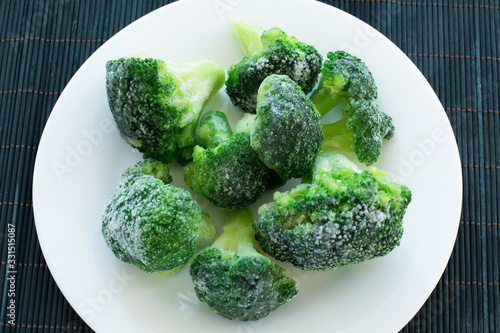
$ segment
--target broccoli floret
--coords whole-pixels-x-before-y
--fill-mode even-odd
[[[343,101],[347,101],[351,98],[360,99],[375,99],[377,96],[377,88],[375,81],[371,72],[362,60],[344,51],[337,51],[335,52],[329,52],[321,70],[318,86],[311,94],[311,98],[317,109],[321,115],[327,114],[330,110]]]
[[[309,183],[302,183],[289,192],[282,193],[276,192],[274,196],[274,202],[261,206],[259,210],[260,218],[255,221],[253,227],[256,232],[256,238],[264,251],[279,260],[289,262],[298,267],[307,270],[328,270],[342,266],[360,263],[369,259],[386,255],[399,245],[403,232],[403,217],[407,207],[411,200],[411,191],[405,186],[388,181],[384,172],[375,170],[359,172],[349,160],[338,152],[329,152],[319,156],[311,174],[307,176]]]
[[[320,151],[323,140],[322,128],[320,117],[313,104],[296,83],[287,76],[283,75],[271,75],[264,80],[260,86],[258,93],[257,111],[254,126],[251,132],[251,145],[258,152],[261,159],[268,167],[276,171],[281,178],[286,179],[303,176],[312,166],[316,157]]]
[[[235,128],[235,132],[241,132],[250,133],[252,146],[259,155],[260,159],[270,168],[274,170],[284,180],[301,177],[310,170],[316,157],[321,150],[323,141],[322,125],[319,114],[312,103],[295,82],[285,75],[271,75],[262,82],[259,89],[256,115],[246,114]]]
[[[108,61],[106,65],[106,86],[109,105],[121,136],[128,144],[142,152],[145,158],[153,158],[166,163],[177,162],[183,165],[191,158],[192,149],[194,145],[194,134],[202,109],[215,93],[223,86],[225,78],[224,69],[214,61],[206,60],[184,64],[169,63],[158,59],[132,57]]]
[[[360,100],[350,99],[349,103],[343,108],[343,115],[341,120],[331,123],[326,124],[322,127],[325,138],[323,145],[323,151],[336,150],[352,152],[357,156],[358,160],[366,165],[371,165],[377,161],[382,151],[383,139],[390,139],[394,134],[394,126],[391,117],[379,110],[379,108],[372,100]]]
[[[160,272],[171,271],[181,268],[194,254],[198,244],[198,238],[209,244],[208,238],[215,239],[215,226],[210,227],[210,219],[205,217],[201,223],[201,209],[188,192],[167,183],[171,181],[168,167],[158,161],[149,160],[139,163],[123,172],[120,184],[106,205],[102,219],[102,233],[107,245],[120,260],[134,265],[146,272]]]
[[[342,114],[342,119],[336,122],[325,125],[324,130],[325,138],[323,150],[327,151],[332,149],[354,153],[360,162],[370,165],[377,161],[381,151],[383,139],[390,139],[394,133],[394,126],[392,122],[392,118],[380,110],[373,100],[377,97],[377,88],[372,74],[364,62],[358,58],[344,51],[328,52],[328,57],[322,68],[318,86],[311,95],[311,99],[319,113],[323,116],[340,103],[345,102]]]
[[[296,284],[294,280],[286,276],[285,270],[274,263],[268,258],[257,252],[254,246],[255,239],[252,227],[253,217],[248,208],[229,211],[227,224],[223,227],[223,233],[214,243],[211,247],[206,248],[194,257],[190,268],[190,272],[198,298],[209,306],[212,311],[226,318],[245,321],[250,320],[256,320],[266,316],[272,311],[284,304],[297,294]]]
[[[265,191],[275,187],[283,182],[275,172],[267,167],[259,158],[257,152],[250,146],[250,134],[244,133],[232,134],[228,121],[224,113],[217,111],[211,111],[203,115],[196,133],[199,140],[204,146],[194,146],[193,159],[184,169],[184,180],[191,189],[218,207],[227,208],[243,207],[253,203],[262,196]]]
[[[228,77],[226,83],[226,91],[234,105],[240,107],[246,112],[252,113],[256,112],[257,95],[260,84],[266,77],[272,74],[280,74],[287,75],[299,85],[305,93],[309,93],[315,86],[322,64],[322,57],[314,47],[289,36],[279,28],[274,28],[264,31],[258,23],[245,20],[230,20],[229,24],[233,32],[246,52],[246,56],[241,60],[231,65],[228,71]],[[260,35],[260,39],[256,37]]]

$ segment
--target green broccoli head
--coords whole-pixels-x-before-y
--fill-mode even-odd
[[[204,146],[194,146],[193,159],[184,169],[184,180],[191,189],[218,207],[227,208],[243,207],[252,204],[262,196],[265,191],[278,186],[283,182],[277,174],[266,166],[259,158],[257,152],[250,146],[250,135],[246,133],[232,134],[228,121],[224,113],[216,111],[211,111],[203,116],[196,132],[198,142]]]
[[[323,150],[328,151],[333,149],[350,152],[354,152],[359,161],[367,165],[371,165],[377,161],[381,153],[383,144],[383,139],[390,139],[394,134],[395,128],[392,121],[392,118],[380,110],[378,106],[371,100],[360,100],[350,99],[348,104],[344,107],[342,119],[333,123],[325,124],[323,128],[325,139],[323,143]]]
[[[152,161],[144,161],[126,170],[118,187],[107,203],[105,207],[102,219],[102,233],[107,245],[120,260],[134,265],[146,272],[158,272],[169,271],[182,267],[193,255],[197,247],[197,241],[200,236],[200,229],[201,209],[192,198],[189,192],[165,183],[164,180],[170,181],[167,167],[158,162]],[[204,230],[210,229],[204,225]]]
[[[314,47],[289,36],[279,28],[274,28],[264,31],[260,36],[260,42],[254,37],[263,30],[256,24],[252,24],[245,20],[231,22],[233,32],[248,53],[242,60],[230,66],[226,83],[226,91],[234,105],[240,107],[246,112],[252,113],[256,112],[257,95],[260,84],[266,77],[272,74],[281,74],[286,75],[299,84],[305,93],[309,93],[314,87],[321,69],[322,57]]]
[[[372,74],[364,62],[360,59],[344,51],[337,51],[335,52],[329,52],[321,70],[318,86],[311,94],[311,98],[320,114],[324,115],[342,101],[346,101],[350,98],[361,99],[375,99],[377,96],[377,87]]]
[[[106,65],[106,84],[108,103],[121,136],[125,141],[143,153],[144,157],[157,159],[165,163],[176,162],[184,164],[191,158],[192,147],[194,146],[194,134],[202,108],[218,90],[223,86],[225,78],[224,69],[214,61],[207,60],[185,64],[168,63],[158,59],[132,57],[108,61]]]
[[[357,172],[349,167],[351,163],[344,157],[339,158],[339,153],[331,152],[321,158],[310,178],[312,182],[300,184],[291,191],[283,193],[275,192],[274,202],[264,205],[259,210],[260,218],[255,221],[253,226],[256,232],[256,238],[264,251],[279,260],[287,262],[306,270],[328,270],[342,266],[360,263],[369,259],[386,255],[399,245],[403,232],[403,217],[411,198],[411,191],[405,186],[388,181],[384,172],[375,170]]]
[[[266,190],[274,187],[275,178],[280,178],[273,171],[266,167],[250,144],[250,135],[243,133],[232,135],[230,140],[215,148],[205,148],[198,146],[194,147],[193,160],[184,169],[184,178],[186,183],[194,191],[218,207],[227,208],[241,207],[252,204],[260,198]]]
[[[250,210],[246,208],[229,212],[227,221],[222,234],[211,247],[205,249],[194,257],[190,268],[190,272],[198,298],[209,306],[211,310],[225,318],[244,321],[251,320],[257,320],[268,315],[269,313],[287,302],[297,294],[296,284],[294,280],[287,277],[284,269],[278,266],[269,259],[256,251],[254,247],[254,233],[251,227],[253,220]]]
[[[257,152],[260,158],[267,166],[275,171],[281,178],[285,180],[302,176],[310,170],[316,157],[321,150],[323,141],[322,124],[318,113],[309,99],[295,82],[285,75],[271,75],[264,80],[259,88],[258,97],[257,112],[251,133],[251,145]]]

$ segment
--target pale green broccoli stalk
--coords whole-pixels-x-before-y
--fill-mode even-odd
[[[351,170],[355,173],[359,173],[362,171],[357,167],[358,166],[342,154],[337,152],[329,151],[331,152],[324,152],[319,155],[315,161],[314,164],[309,173],[306,174],[302,179],[302,183],[316,183],[320,182],[323,177],[327,176],[333,172],[341,172],[345,170]]]
[[[270,75],[262,83],[259,89],[256,115],[245,115],[235,128],[235,132],[241,132],[250,133],[252,147],[257,151],[259,157],[267,166],[275,171],[284,180],[301,177],[310,170],[316,157],[321,150],[323,142],[322,124],[318,113],[309,99],[295,82],[285,75]]]
[[[216,92],[224,85],[225,75],[224,69],[213,60],[206,60],[183,64],[170,63],[157,59],[132,57],[108,61],[106,65],[106,84],[108,103],[121,136],[126,142],[143,153],[144,157],[157,159],[165,163],[177,162],[183,165],[191,159],[192,149],[195,143],[194,134],[202,109]]]
[[[262,51],[263,47],[262,43],[261,36],[265,29],[257,22],[249,20],[236,19],[232,17],[228,17],[227,22],[230,29],[233,35],[238,41],[245,56],[252,56]]]
[[[188,191],[168,184],[171,180],[168,167],[161,162],[146,160],[126,170],[123,174],[120,184],[107,203],[102,218],[102,233],[107,245],[120,260],[134,265],[145,272],[162,272],[179,270],[193,256],[198,246],[198,240],[208,243],[215,238],[215,226],[210,226],[211,220],[206,217],[201,220],[201,210]]]
[[[257,152],[250,146],[250,135],[245,133],[232,134],[230,127],[225,114],[219,111],[211,111],[203,115],[196,133],[199,143],[205,146],[195,146],[192,161],[184,169],[184,180],[191,189],[218,207],[227,208],[243,207],[252,204],[262,196],[265,191],[279,186],[283,182],[277,174],[266,166],[259,158]]]
[[[298,40],[294,37],[289,36],[279,28],[274,28],[264,31],[258,23],[246,20],[230,20],[229,25],[235,36],[239,41],[245,51],[246,55],[243,59],[231,65],[228,71],[228,77],[226,81],[226,91],[234,105],[242,108],[247,113],[256,113],[257,95],[260,84],[266,77],[272,74],[280,74],[288,76],[299,85],[305,93],[309,93],[315,86],[322,63],[322,57],[314,47]]]
[[[208,213],[202,212],[200,221],[199,226],[200,233],[198,238],[197,238],[196,242],[198,249],[202,249],[209,246],[213,243],[217,236],[217,232],[214,221]]]
[[[256,238],[263,251],[281,261],[289,262],[296,266],[305,270],[328,270],[343,266],[361,263],[370,259],[386,255],[399,245],[403,234],[403,217],[411,200],[411,191],[405,186],[388,181],[385,172],[373,169],[360,172],[353,163],[337,152],[329,152],[319,156],[313,170],[305,179],[310,183],[302,183],[289,192],[275,192],[274,201],[259,208],[260,218],[254,222],[253,227],[256,232]]]
[[[190,272],[198,298],[209,306],[211,310],[225,318],[244,321],[251,320],[257,320],[268,315],[272,311],[286,303],[297,294],[296,284],[294,280],[286,276],[285,270],[274,263],[268,258],[257,252],[254,246],[254,232],[252,228],[253,217],[249,209],[245,209],[228,211],[228,219],[221,235],[210,247],[206,248],[194,257],[190,268]]]

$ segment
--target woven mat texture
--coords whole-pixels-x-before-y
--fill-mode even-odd
[[[326,2],[352,14],[376,28],[400,47],[422,72],[435,90],[447,113],[458,142],[462,163],[464,193],[462,215],[456,244],[447,268],[431,296],[402,332],[500,332],[500,239],[499,235],[500,175],[500,0],[338,0]],[[0,277],[1,287],[0,332],[87,332],[91,330],[76,314],[58,289],[51,275],[38,243],[32,208],[32,174],[39,141],[45,124],[56,101],[67,83],[87,58],[118,31],[145,14],[170,2],[157,0],[0,0]],[[16,225],[16,259],[17,281],[16,290],[17,318],[14,326],[8,324],[8,234],[8,224]]]

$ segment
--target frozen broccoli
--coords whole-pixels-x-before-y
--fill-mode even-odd
[[[134,265],[146,272],[157,272],[174,271],[182,267],[194,255],[199,240],[208,243],[215,238],[216,234],[213,222],[207,215],[202,216],[201,209],[188,192],[168,184],[171,180],[168,167],[161,162],[146,160],[131,167],[123,173],[120,184],[106,205],[102,219],[102,233],[107,245],[120,260]]]
[[[230,66],[226,83],[226,91],[234,105],[240,107],[246,112],[252,113],[256,112],[257,95],[260,84],[266,77],[272,74],[280,74],[287,75],[298,84],[305,93],[309,93],[315,86],[322,63],[322,57],[314,47],[289,36],[279,28],[273,28],[265,31],[258,23],[246,20],[234,20],[229,20],[229,26],[247,54],[243,59]]]
[[[250,146],[250,135],[246,133],[239,133],[233,135],[225,114],[219,111],[211,111],[204,114],[196,131],[197,141],[205,147],[195,145],[192,161],[184,169],[184,180],[190,188],[218,207],[227,208],[243,207],[253,203],[262,196],[265,191],[278,186],[283,182],[277,174],[266,166],[259,158],[257,152]]]
[[[358,58],[344,51],[328,52],[328,57],[322,68],[318,86],[310,96],[320,115],[325,115],[333,108],[342,102],[346,102],[342,112],[342,119],[336,122],[324,125],[325,140],[322,150],[326,151],[334,149],[354,153],[360,162],[370,165],[377,161],[381,151],[383,139],[390,139],[394,133],[394,127],[391,117],[381,111],[374,101],[377,96],[377,88],[372,74],[364,62]]]
[[[205,60],[191,63],[181,64],[170,63],[157,59],[132,57],[108,61],[106,65],[106,86],[109,105],[121,136],[127,143],[141,151],[146,158],[154,158],[165,163],[178,162],[184,166],[191,157],[192,149],[195,143],[194,134],[202,109],[214,94],[223,86],[225,78],[224,69],[213,60]]]
[[[319,114],[312,103],[295,82],[285,75],[270,75],[261,84],[258,93],[256,115],[245,115],[235,128],[235,132],[243,132],[250,133],[252,147],[256,150],[260,158],[267,166],[275,171],[284,180],[301,177],[310,170],[316,157],[321,150],[323,141],[322,125]]]
[[[338,51],[334,52],[329,52],[325,61],[322,67],[318,85],[315,90],[311,93],[311,98],[320,114],[324,115],[341,102],[350,100],[348,98],[363,99],[375,99],[377,96],[377,86],[370,70],[362,60],[344,51]]]
[[[327,270],[342,266],[360,263],[366,260],[386,255],[399,245],[403,232],[403,217],[407,207],[411,200],[411,191],[405,186],[388,181],[384,172],[373,169],[360,172],[353,163],[338,152],[328,152],[319,156],[311,173],[306,176],[306,182],[299,185],[289,192],[281,193],[276,191],[273,202],[262,206],[259,210],[260,218],[255,221],[253,227],[256,232],[256,238],[264,251],[279,260],[289,262],[298,267],[307,270]]]
[[[287,302],[297,294],[296,284],[294,280],[287,277],[284,269],[276,265],[268,258],[257,252],[254,246],[254,233],[252,229],[253,218],[249,208],[228,211],[228,220],[223,229],[222,235],[215,241],[211,247],[206,248],[194,257],[190,268],[190,272],[198,298],[209,306],[212,311],[226,318],[245,321],[260,319]]]
[[[324,124],[323,131],[325,138],[323,145],[323,151],[337,150],[349,152],[354,152],[359,161],[367,165],[371,165],[377,161],[382,151],[383,139],[390,139],[394,134],[394,126],[391,117],[379,110],[378,106],[372,100],[361,100],[350,99],[348,104],[342,110],[343,115],[341,119],[335,122]]]

